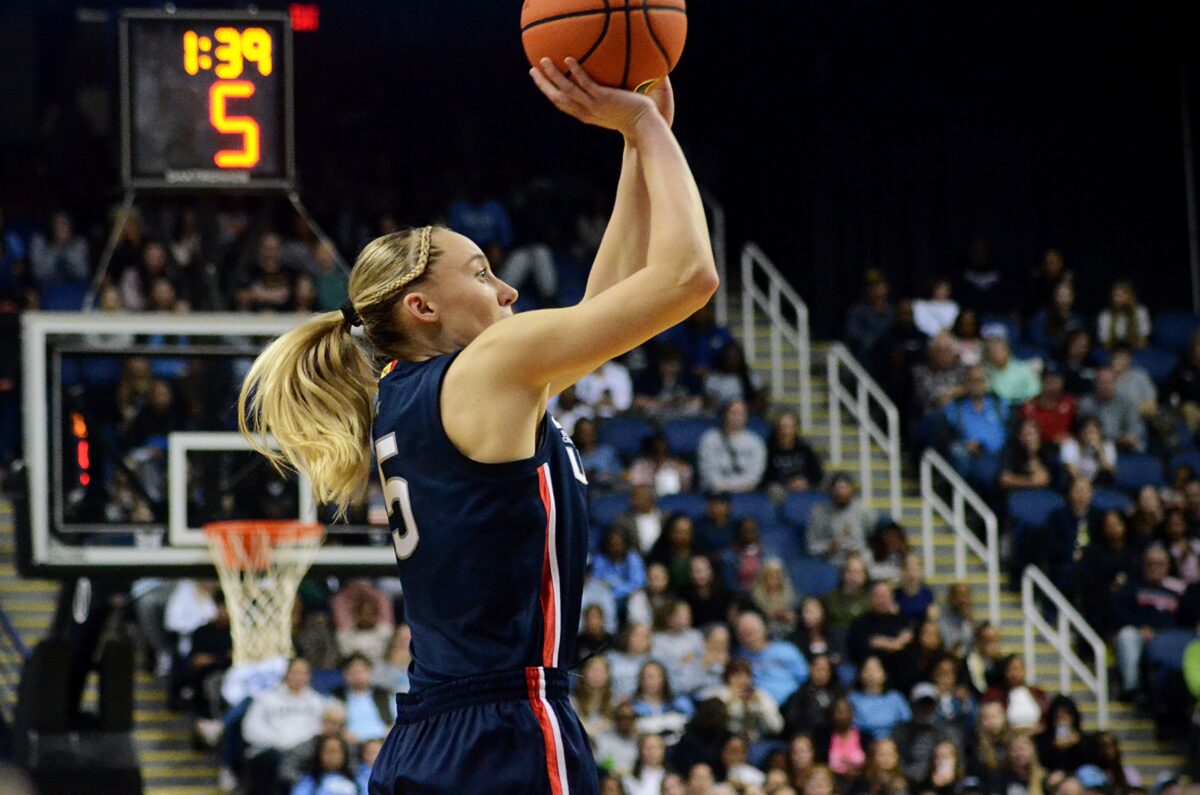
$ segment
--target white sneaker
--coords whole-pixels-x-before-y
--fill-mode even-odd
[[[223,793],[233,793],[238,787],[239,783],[237,777],[232,770],[224,766],[220,766],[218,773],[218,788]]]
[[[211,719],[198,719],[195,723],[195,728],[197,733],[208,748],[216,748],[222,736],[224,727],[222,721]]]

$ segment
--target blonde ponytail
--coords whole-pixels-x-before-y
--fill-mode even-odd
[[[316,316],[272,342],[256,360],[244,382],[238,404],[239,429],[253,447],[279,468],[290,466],[309,476],[317,503],[335,505],[339,516],[344,514],[349,504],[364,491],[369,473],[369,451],[373,402],[377,388],[376,374],[371,362],[352,337],[340,312],[327,312]],[[270,447],[268,437],[273,437],[280,450]]]
[[[395,303],[407,290],[419,285],[440,253],[431,236],[438,226],[387,234],[369,243],[357,258],[349,283],[350,300],[343,311],[318,314],[275,340],[259,355],[243,383],[238,405],[239,429],[255,450],[268,458],[278,468],[292,467],[309,477],[317,504],[333,505],[341,518],[351,503],[365,491],[369,475],[373,406],[378,387],[377,367],[386,358],[402,358],[405,341],[404,327]],[[363,345],[351,333],[351,323],[363,325]],[[271,437],[279,449],[271,447]]]

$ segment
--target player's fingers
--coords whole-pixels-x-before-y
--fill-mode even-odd
[[[567,57],[565,60],[570,78],[584,91],[591,96],[595,96],[602,87],[592,79],[584,67],[574,57]]]
[[[561,91],[578,102],[587,102],[591,97],[569,78],[548,58],[541,58],[542,73]]]
[[[537,86],[542,92],[559,110],[586,121],[584,117],[590,115],[587,110],[581,104],[569,97],[561,91],[543,74],[534,67],[530,72],[531,77]]]

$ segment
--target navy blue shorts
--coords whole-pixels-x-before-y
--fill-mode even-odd
[[[568,677],[564,670],[533,667],[522,670],[501,672],[459,679],[412,694],[397,695],[397,722],[386,739],[374,765],[368,788],[371,795],[599,795],[598,776],[587,736],[568,701]]]

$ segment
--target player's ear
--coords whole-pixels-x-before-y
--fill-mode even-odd
[[[405,295],[401,301],[402,310],[415,320],[422,323],[432,323],[439,319],[437,308],[430,302],[429,297],[424,292],[414,291]]]

